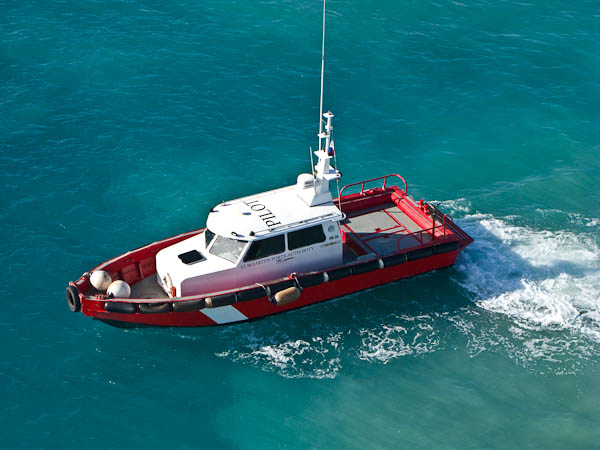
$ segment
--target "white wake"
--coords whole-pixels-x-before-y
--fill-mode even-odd
[[[594,237],[588,234],[565,231],[547,231],[511,224],[512,218],[497,219],[489,215],[472,214],[459,221],[460,225],[477,240],[462,256],[457,263],[458,275],[455,279],[483,309],[508,315],[521,327],[537,330],[567,330],[580,332],[600,343],[600,251]]]

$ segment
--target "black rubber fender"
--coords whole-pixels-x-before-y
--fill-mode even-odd
[[[77,288],[73,286],[69,285],[66,289],[66,296],[67,304],[69,308],[72,312],[79,312],[81,308],[81,304],[79,296],[79,292]]]
[[[264,297],[268,296],[267,295],[265,288],[261,287],[256,287],[258,288],[253,288],[237,292],[237,301],[241,302],[248,301]]]
[[[211,297],[212,306],[213,308],[218,307],[220,307],[230,305],[236,303],[236,294],[225,294],[219,296]]]
[[[353,275],[354,274],[359,274],[366,273],[371,271],[376,270],[379,268],[379,260],[374,260],[365,263],[356,265],[351,267]]]
[[[433,253],[436,254],[441,254],[451,252],[458,250],[459,246],[459,245],[458,241],[452,241],[454,242],[449,242],[433,246]]]
[[[183,312],[196,311],[202,309],[206,307],[205,303],[205,299],[195,299],[197,300],[180,301],[172,303],[174,313],[175,312]]]
[[[121,302],[105,302],[104,309],[109,312],[129,314],[135,313],[137,309],[137,305],[135,303]]]
[[[352,271],[350,267],[345,267],[343,268],[337,269],[329,271],[326,272],[328,276],[329,281],[332,281],[341,279],[350,276]]]
[[[428,247],[409,252],[406,254],[407,258],[407,261],[411,261],[424,258],[425,258],[433,255],[432,247]]]
[[[324,277],[322,273],[318,273],[320,274],[315,274],[306,276],[301,278],[298,280],[301,288],[309,287],[318,285],[324,282]]]
[[[384,267],[390,267],[402,264],[406,262],[407,258],[405,253],[401,253],[403,254],[399,254],[393,255],[383,258]]]
[[[168,313],[171,309],[169,303],[165,302],[166,303],[139,303],[139,309],[140,313],[149,314]]]
[[[280,282],[269,286],[272,294],[276,293],[277,292],[288,288],[293,286],[297,286],[295,280],[286,280],[281,282]]]

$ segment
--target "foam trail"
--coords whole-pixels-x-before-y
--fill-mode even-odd
[[[383,316],[377,313],[367,313],[355,318],[359,323],[353,321],[337,324],[332,324],[325,320],[314,323],[309,327],[296,327],[287,323],[282,327],[259,327],[242,334],[228,333],[223,342],[227,348],[215,353],[219,357],[254,366],[266,371],[275,373],[287,378],[335,378],[342,368],[343,360],[347,363],[355,358],[368,362],[386,364],[398,358],[416,356],[439,351],[441,341],[436,324],[436,318],[427,314],[410,315],[406,314],[394,314]]]
[[[359,359],[372,362],[379,362],[385,364],[400,357],[412,355],[418,355],[435,352],[439,348],[440,340],[433,318],[427,315],[413,316],[403,315],[385,319],[387,323],[368,328],[363,328],[358,331],[361,337],[361,344],[357,352]]]
[[[242,362],[250,364],[270,372],[275,372],[286,378],[335,378],[341,367],[340,357],[341,347],[340,342],[342,337],[340,332],[326,332],[324,337],[314,336],[294,339],[287,335],[276,334],[272,336],[256,336],[251,332],[240,336],[236,346],[227,350],[216,353],[216,356],[226,358],[236,362]]]
[[[600,343],[600,252],[597,244],[592,236],[584,233],[578,234],[566,231],[548,231],[513,225],[510,218],[498,219],[490,215],[472,214],[459,221],[461,226],[476,238],[475,243],[462,255],[457,264],[459,274],[455,279],[481,307],[487,310],[506,314],[513,318],[521,327],[538,330],[569,330],[581,333]]]
[[[545,218],[547,217],[552,218],[556,217],[556,218],[564,220],[570,224],[575,225],[589,227],[598,227],[600,224],[600,218],[590,218],[578,213],[574,213],[564,212],[559,210],[553,209],[541,209],[537,208],[536,212]]]

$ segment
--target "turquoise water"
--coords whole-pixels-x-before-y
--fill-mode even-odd
[[[69,312],[64,301],[65,284],[102,261],[149,242],[202,226],[209,208],[221,200],[294,183],[296,174],[307,171],[308,146],[316,144],[321,29],[319,1],[258,2],[101,0],[90,2],[0,0],[0,158],[2,243],[0,285],[3,311],[0,317],[0,436],[2,448],[600,448],[600,3],[596,1],[329,1],[325,95],[325,107],[333,111],[338,162],[347,183],[393,172],[403,173],[414,196],[439,202],[476,240],[451,268],[298,311],[239,326],[201,329],[118,329]]]

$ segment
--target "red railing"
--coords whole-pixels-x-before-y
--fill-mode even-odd
[[[435,226],[435,220],[441,221],[442,222],[442,226],[444,230],[444,235],[446,232],[446,223],[447,219],[450,223],[453,223],[453,219],[450,215],[446,214],[442,214],[442,213],[437,207],[430,204],[426,204],[430,210],[432,218],[434,221],[434,228]]]
[[[422,237],[423,233],[427,233],[431,232],[432,242],[435,238],[435,227],[425,229],[406,234],[400,236],[397,243],[397,247],[398,253],[406,251],[414,247],[408,247],[405,249],[401,249],[400,245],[403,239],[409,237],[413,237],[421,244],[417,246],[421,246],[426,245]]]
[[[451,224],[453,224],[453,220],[451,216],[447,214],[442,214],[436,207],[429,204],[426,204],[430,211],[432,222],[432,227],[407,234],[401,236],[398,240],[397,246],[398,252],[405,251],[400,246],[402,239],[411,236],[415,238],[419,242],[421,246],[425,245],[423,238],[423,233],[427,233],[431,235],[432,241],[436,239],[436,230],[441,230],[442,236],[446,236],[447,232],[446,228],[447,226],[447,220]],[[442,226],[436,226],[436,220],[440,221]]]
[[[423,215],[423,211],[424,212],[431,217],[432,227],[434,230],[441,227],[436,226],[436,220],[440,222],[442,227],[444,231],[444,236],[446,233],[446,221],[452,224],[454,219],[448,214],[444,214],[435,206],[429,203],[417,204],[409,197],[404,197],[404,204],[409,206],[411,209],[419,214]],[[402,198],[396,197],[400,200]],[[394,199],[393,195],[392,197],[393,201]]]
[[[448,218],[450,222],[453,223],[453,219],[450,215],[446,214],[444,214],[443,217],[443,226],[445,231],[446,225],[446,221]]]
[[[360,196],[364,195],[364,188],[366,183],[369,183],[374,181],[383,180],[382,189],[386,190],[387,182],[388,177],[396,177],[400,179],[404,184],[404,191],[403,191],[406,196],[407,192],[407,184],[404,178],[397,174],[390,174],[385,176],[384,176],[359,182],[350,184],[343,187],[340,192],[339,196],[340,200],[345,189],[350,187],[355,186],[361,185]]]

